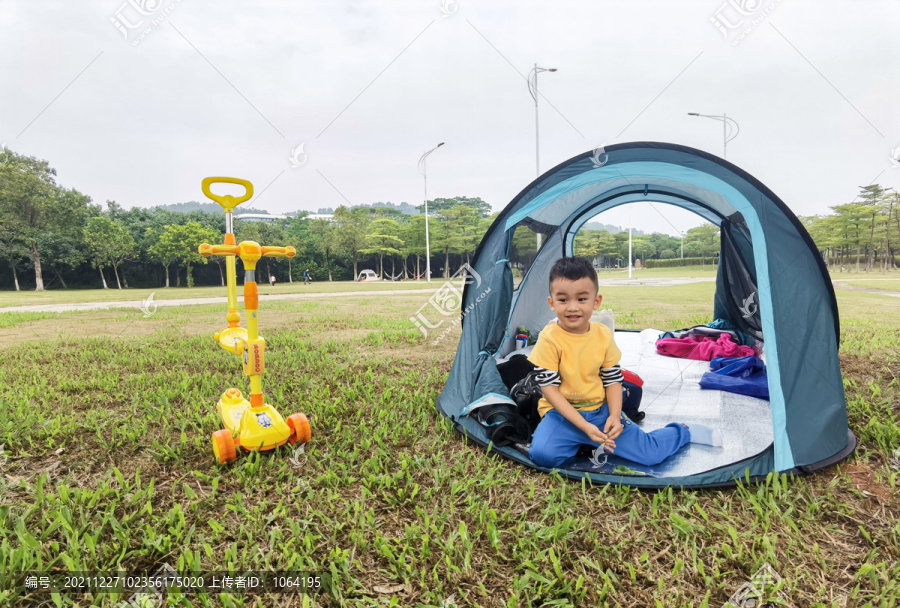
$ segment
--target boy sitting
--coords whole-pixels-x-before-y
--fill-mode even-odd
[[[596,271],[588,261],[580,258],[560,258],[552,267],[549,280],[550,294],[547,302],[558,317],[543,329],[529,358],[536,366],[538,384],[542,386],[543,396],[537,408],[542,419],[534,433],[529,455],[534,464],[547,468],[559,468],[577,453],[582,445],[599,446],[622,457],[647,466],[658,464],[690,442],[721,446],[721,433],[703,425],[693,425],[690,431],[686,425],[675,423],[649,433],[643,431],[622,413],[622,374],[619,364],[621,354],[614,341],[612,333],[604,324],[590,322],[591,313],[601,305]]]

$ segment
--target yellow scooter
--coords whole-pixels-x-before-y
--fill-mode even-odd
[[[255,274],[256,264],[261,257],[295,257],[295,247],[262,246],[252,240],[236,244],[233,232],[233,211],[236,206],[252,197],[253,187],[250,181],[228,177],[207,177],[202,182],[202,189],[205,195],[223,206],[226,220],[226,234],[222,245],[200,244],[198,253],[205,257],[216,255],[225,257],[228,295],[227,327],[213,336],[222,348],[242,358],[244,372],[250,379],[250,400],[246,399],[238,388],[230,388],[225,391],[217,405],[225,428],[212,434],[213,449],[217,462],[224,464],[237,459],[237,446],[246,451],[256,450],[261,451],[271,450],[286,443],[301,444],[311,440],[310,423],[304,413],[294,413],[284,419],[275,408],[264,402],[261,377],[265,370],[264,354],[266,341],[258,335],[258,292]],[[241,257],[244,268],[244,305],[247,329],[240,327],[240,315],[237,308],[236,269],[236,257]],[[246,193],[236,198],[230,195],[216,195],[209,190],[212,183],[229,183],[243,186]]]

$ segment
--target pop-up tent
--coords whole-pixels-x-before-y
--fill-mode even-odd
[[[547,305],[549,271],[555,259],[572,255],[577,229],[598,213],[629,202],[650,201],[686,208],[720,227],[721,247],[713,314],[763,341],[770,400],[734,400],[730,394],[702,390],[695,385],[706,363],[687,369],[692,363],[647,354],[639,334],[617,331],[614,337],[625,355],[622,367],[637,367],[644,380],[645,431],[673,421],[699,420],[725,430],[726,448],[691,445],[658,467],[642,468],[612,456],[604,463],[594,454],[574,459],[560,474],[572,478],[649,487],[673,485],[687,487],[732,485],[738,479],[762,477],[773,471],[803,475],[847,458],[857,441],[848,428],[845,398],[838,356],[839,322],[834,292],[824,264],[810,236],[786,205],[761,182],[727,161],[695,149],[667,143],[639,142],[609,146],[605,151],[581,154],[544,173],[512,200],[487,231],[471,262],[473,271],[462,295],[462,333],[453,367],[436,407],[469,439],[522,464],[539,469],[527,456],[527,445],[491,446],[486,429],[473,414],[477,408],[498,403],[513,403],[497,369],[498,361],[516,349],[516,328],[523,326],[536,333],[554,318]],[[509,258],[514,232],[520,225],[542,234],[544,243],[515,290]],[[628,311],[625,299],[612,305],[618,311]]]

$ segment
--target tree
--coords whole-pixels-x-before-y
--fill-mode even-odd
[[[335,253],[337,245],[335,236],[337,231],[335,225],[330,221],[326,219],[315,219],[310,222],[309,228],[309,232],[315,251],[323,255],[326,269],[328,273],[328,280],[332,282],[332,259]]]
[[[437,220],[435,228],[436,238],[436,249],[444,252],[445,257],[443,277],[450,278],[450,264],[449,257],[451,253],[464,253],[468,243],[466,225],[477,224],[480,217],[474,208],[466,205],[459,204],[447,209],[443,209],[436,214]]]
[[[350,209],[342,205],[335,210],[334,217],[336,228],[336,234],[339,245],[353,260],[353,273],[354,279],[359,276],[358,265],[362,251],[366,246],[366,239],[368,220],[368,213],[366,209],[357,207]]]
[[[404,245],[401,250],[404,257],[404,273],[406,273],[406,256],[415,255],[416,261],[414,276],[417,280],[421,277],[424,271],[420,269],[420,258],[426,254],[425,221],[425,215],[414,215],[403,228],[402,235]],[[429,225],[429,230],[431,229],[431,225]]]
[[[400,232],[400,226],[397,221],[390,219],[383,218],[373,221],[367,229],[371,232],[365,236],[367,247],[361,251],[361,253],[379,255],[379,260],[380,274],[383,279],[384,275],[383,258],[385,254],[390,255],[392,260],[392,270],[391,275],[394,276],[393,256],[400,254],[400,248],[403,244],[402,239],[398,236]]]
[[[122,290],[122,285],[119,277],[118,268],[123,261],[134,253],[136,247],[136,243],[123,224],[107,217],[93,217],[88,223],[83,232],[85,242],[94,265],[99,269],[103,283],[104,289],[108,287],[102,270],[107,264],[112,266],[116,280],[118,288]]]
[[[86,261],[84,248],[85,244],[83,234],[71,233],[66,234],[57,230],[51,230],[41,234],[38,238],[37,245],[42,254],[42,264],[45,269],[52,270],[64,289],[68,288],[63,275],[65,269],[70,271],[77,268]]]
[[[162,264],[165,270],[165,288],[170,287],[169,266],[176,261],[176,251],[174,241],[170,238],[162,239],[162,234],[166,231],[163,229],[146,228],[147,237],[146,241],[153,243],[147,248],[148,257],[152,260]]]
[[[684,240],[685,257],[711,257],[716,255],[720,251],[719,232],[719,227],[711,223],[707,223],[698,227],[692,228],[686,232]]]
[[[15,232],[28,249],[34,266],[36,291],[45,290],[38,241],[40,235],[47,230],[77,225],[87,215],[89,198],[80,194],[72,195],[75,191],[65,191],[57,186],[55,180],[56,171],[45,160],[19,155],[9,150],[0,150],[0,223]]]
[[[0,223],[0,257],[9,265],[12,272],[16,291],[20,291],[17,270],[17,265],[29,255],[29,250],[25,241],[4,223]]]
[[[207,258],[202,257],[197,250],[201,243],[217,243],[222,236],[212,229],[197,222],[189,222],[184,225],[168,225],[159,240],[161,251],[169,252],[172,260],[179,263],[185,267],[187,287],[193,287],[193,278],[191,272],[191,264],[207,264]],[[180,276],[177,274],[177,286],[180,286]]]

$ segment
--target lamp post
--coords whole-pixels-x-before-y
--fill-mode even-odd
[[[739,133],[739,124],[732,118],[727,117],[727,115],[709,115],[691,112],[687,115],[694,116],[705,117],[722,121],[723,123],[723,158],[727,158],[727,143],[736,138]]]
[[[539,139],[539,113],[538,102],[539,98],[538,91],[538,74],[542,72],[556,72],[557,68],[546,68],[538,67],[536,63],[530,72],[527,80],[529,92],[534,99],[535,107],[535,121],[536,143],[536,177],[540,176]],[[537,249],[539,252],[541,245],[541,234],[537,232]]]
[[[444,145],[444,142],[440,142],[437,146],[425,152],[419,159],[418,164],[423,177],[424,193],[425,219],[426,245],[426,272],[427,282],[431,283],[430,256],[430,245],[428,225],[427,187],[427,173],[426,160],[428,156],[438,148]]]

